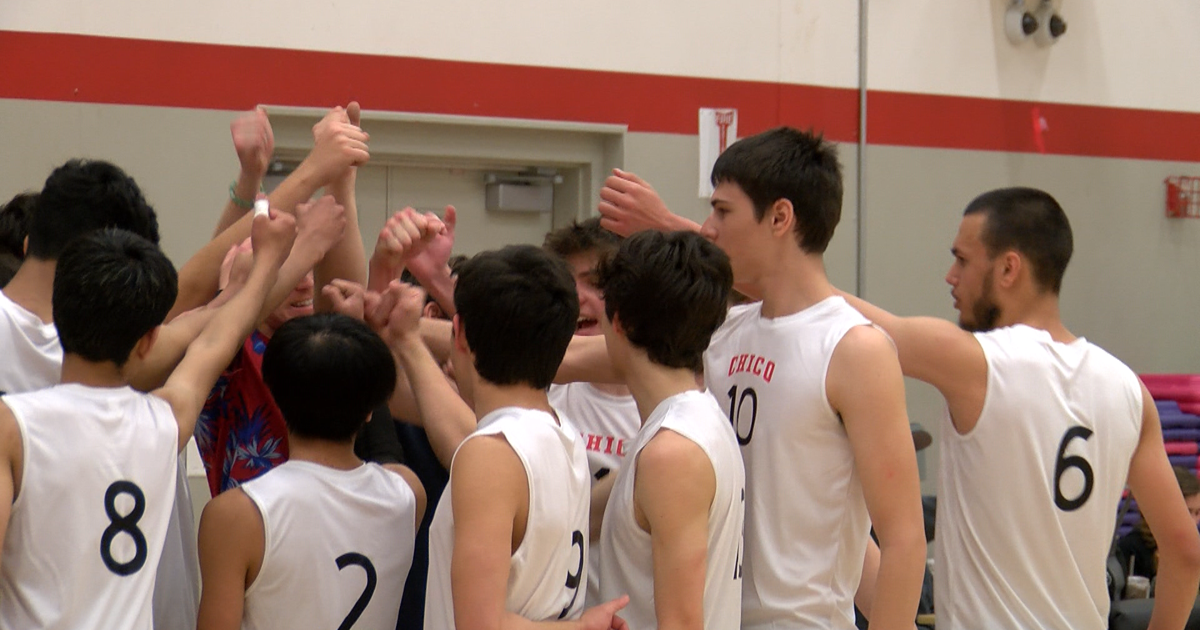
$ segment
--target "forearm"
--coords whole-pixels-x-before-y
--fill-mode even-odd
[[[617,470],[612,470],[602,478],[593,482],[591,493],[589,529],[590,543],[599,542],[603,518],[608,500],[611,494],[617,474]]]
[[[139,391],[149,392],[162,386],[182,359],[190,344],[219,310],[211,306],[184,313],[161,328],[158,338],[146,358],[129,377],[130,385]]]
[[[623,383],[622,379],[617,374],[608,355],[606,344],[602,336],[584,336],[576,335],[572,339],[553,381],[557,383],[582,382],[605,383]]]
[[[318,312],[329,312],[332,308],[332,303],[322,294],[321,287],[338,278],[361,284],[367,283],[367,273],[364,250],[358,225],[355,194],[355,177],[352,170],[350,174],[345,176],[329,186],[329,190],[333,195],[338,204],[344,207],[346,223],[342,238],[328,251],[314,269],[315,297],[315,304]]]
[[[241,170],[233,186],[233,195],[244,201],[253,202],[261,187],[262,179],[261,175]],[[237,204],[232,197],[226,203],[220,218],[213,233],[213,239],[220,234],[249,212],[253,208],[245,208]]]
[[[477,422],[474,413],[448,383],[437,363],[418,336],[410,335],[397,343],[393,349],[401,363],[411,385],[426,434],[440,462],[449,470],[455,452],[464,439],[475,430]]]
[[[1184,627],[1194,606],[1200,584],[1200,568],[1173,554],[1160,553],[1159,566],[1156,581],[1154,604],[1148,630],[1173,629]]]
[[[184,264],[178,275],[179,290],[177,300],[166,320],[170,321],[176,316],[206,303],[217,293],[221,264],[230,248],[249,237],[253,214],[247,213],[214,238]],[[296,205],[307,200],[322,184],[302,165],[269,196],[271,208],[294,214]]]
[[[456,312],[453,295],[454,289],[454,281],[451,275],[449,267],[445,267],[442,273],[430,278],[418,278],[422,286],[447,316],[453,316]]]
[[[322,247],[311,238],[302,234],[297,236],[296,240],[287,258],[278,271],[274,284],[270,289],[258,313],[257,321],[266,317],[283,303],[309,271],[311,271],[325,253]],[[314,294],[320,294],[318,289]]]
[[[922,534],[918,536],[906,536],[902,539],[891,542],[881,540],[880,549],[879,569],[876,580],[874,598],[870,611],[865,611],[869,616],[871,629],[912,629],[920,597],[926,553],[925,542]]]
[[[448,360],[452,346],[452,325],[450,321],[426,318],[423,317],[420,322],[420,338],[428,350],[439,363]]]

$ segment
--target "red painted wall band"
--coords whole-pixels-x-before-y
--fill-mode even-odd
[[[367,109],[624,124],[635,131],[696,134],[698,107],[736,107],[739,111],[739,135],[745,136],[780,124],[822,130],[829,139],[851,143],[857,139],[858,95],[854,89],[785,84],[322,52],[156,41],[61,34],[0,31],[0,98],[238,110],[260,103],[323,107],[357,98]],[[871,144],[1189,161],[1200,161],[1200,114],[873,91],[868,93],[868,139]]]

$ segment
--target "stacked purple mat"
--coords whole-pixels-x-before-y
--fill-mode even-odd
[[[1161,421],[1165,446],[1168,458],[1173,466],[1181,466],[1195,475],[1200,467],[1200,414],[1200,375],[1153,374],[1155,375],[1140,375],[1154,399]],[[1131,507],[1118,524],[1118,535],[1125,535],[1139,522],[1140,516],[1135,502],[1130,501]]]

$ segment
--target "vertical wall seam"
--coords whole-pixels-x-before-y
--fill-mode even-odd
[[[864,297],[865,285],[865,265],[866,259],[864,246],[865,234],[865,203],[866,181],[865,154],[867,146],[867,52],[868,36],[867,32],[868,0],[859,0],[859,43],[858,47],[859,121],[856,162],[856,238],[855,242],[856,254],[855,294],[860,297]]]

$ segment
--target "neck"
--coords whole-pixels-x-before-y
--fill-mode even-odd
[[[3,289],[3,293],[12,301],[35,315],[45,323],[51,323],[53,318],[51,305],[53,282],[57,261],[34,258],[26,258],[12,279]]]
[[[354,441],[336,442],[297,435],[289,431],[288,440],[289,459],[312,462],[320,465],[339,470],[352,470],[364,464],[354,453]]]
[[[1003,315],[998,322],[999,327],[1021,324],[1048,332],[1054,341],[1062,343],[1069,343],[1077,339],[1065,326],[1062,322],[1057,295],[1050,293],[1043,293],[1026,300],[1022,304],[1005,308]]]
[[[601,392],[614,396],[628,396],[631,392],[628,386],[622,384],[604,383],[589,383],[590,386]]]
[[[631,358],[624,371],[631,392],[636,402],[643,427],[648,418],[661,403],[668,398],[684,392],[701,389],[697,382],[697,376],[693,371],[685,368],[671,368],[653,363],[641,352],[639,356]]]
[[[474,388],[474,409],[477,419],[481,418],[498,409],[505,407],[517,407],[544,411],[557,417],[549,403],[546,391],[525,385],[495,385],[477,377]]]
[[[111,362],[92,362],[73,354],[64,354],[61,376],[61,383],[77,383],[90,387],[105,388],[125,387],[128,382],[123,370]]]
[[[762,315],[768,319],[790,315],[801,311],[835,294],[834,288],[826,276],[822,255],[806,253],[796,247],[791,247],[774,259],[775,263],[759,279],[755,286],[762,300]]]

